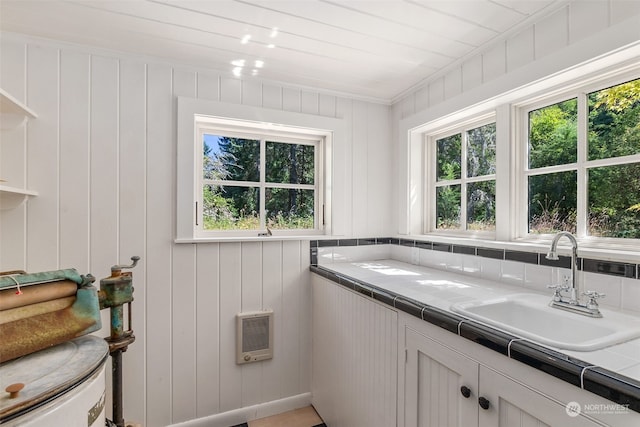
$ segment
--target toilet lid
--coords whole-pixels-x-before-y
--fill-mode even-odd
[[[37,407],[58,397],[82,383],[104,364],[108,355],[109,348],[104,339],[91,335],[87,335],[4,363],[0,365],[0,424],[32,410]],[[24,387],[15,398],[9,398],[9,393],[5,391],[8,386],[17,383],[23,383]]]

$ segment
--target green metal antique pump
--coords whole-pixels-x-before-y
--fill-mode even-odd
[[[125,427],[122,404],[122,353],[126,351],[129,345],[135,341],[132,328],[131,304],[133,297],[132,272],[122,272],[123,269],[133,269],[141,257],[133,256],[131,265],[115,265],[111,267],[111,276],[100,280],[100,288],[98,292],[100,309],[110,308],[110,336],[105,339],[109,345],[109,351],[112,358],[112,369],[113,421],[117,427]],[[124,304],[128,304],[128,321],[126,330],[124,323]]]

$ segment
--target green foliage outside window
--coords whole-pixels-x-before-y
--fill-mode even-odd
[[[467,177],[473,177],[496,174],[496,123],[490,123],[467,131]]]
[[[530,169],[573,163],[577,162],[577,99],[573,99],[530,112],[529,153],[529,165]]]
[[[203,188],[203,218],[205,230],[257,230],[261,228],[260,213],[260,170],[262,163],[265,168],[265,183],[274,184],[265,190],[265,226],[276,229],[311,229],[315,227],[315,191],[301,188],[278,188],[278,184],[313,185],[315,178],[315,146],[309,145],[265,141],[265,159],[260,158],[261,141],[215,135],[213,145],[203,144],[203,179],[214,180],[217,184],[205,184]],[[242,185],[238,182],[255,183]]]
[[[597,167],[589,167],[587,173],[588,201],[587,224],[588,234],[594,236],[625,238],[640,238],[640,163],[631,161],[626,164]],[[587,161],[616,158],[640,153],[640,79],[591,93],[587,97],[588,106],[587,129],[588,140]],[[577,163],[577,99],[572,99],[534,111],[529,114],[529,168],[533,169],[549,166]],[[575,170],[529,176],[529,232],[534,233],[551,233],[564,230],[575,232],[577,219],[577,175]]]
[[[436,228],[445,230],[456,229],[460,229],[461,224],[460,220],[461,200],[461,185],[453,185],[449,186],[445,186],[437,187],[436,192]]]
[[[467,185],[467,229],[478,231],[495,230],[495,180],[472,182]]]
[[[477,177],[496,174],[496,123],[489,124],[466,131],[467,139],[467,177]],[[467,229],[479,231],[488,230],[495,230],[495,179],[483,181],[467,183]]]
[[[436,156],[437,160],[437,181],[459,179],[461,176],[461,155],[462,139],[461,134],[456,134],[451,136],[436,140],[437,152]]]
[[[436,228],[440,230],[451,230],[462,229],[478,231],[488,231],[495,230],[495,179],[482,177],[490,176],[495,174],[495,157],[496,149],[495,144],[496,128],[495,123],[489,123],[469,130],[436,140],[437,181],[442,182],[462,179],[464,183],[451,185],[440,185],[436,187]],[[466,213],[466,224],[462,224],[461,215],[463,208]],[[466,198],[462,201],[463,184],[466,192]],[[462,161],[463,150],[466,155],[466,165]],[[471,181],[467,182],[469,178],[482,178],[478,181]],[[463,178],[463,165],[466,171]]]

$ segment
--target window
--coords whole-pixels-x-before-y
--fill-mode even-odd
[[[329,117],[184,97],[178,97],[177,108],[176,215],[176,242],[184,243],[272,238],[294,238],[333,233],[332,197],[344,198],[344,189],[331,186],[333,147],[335,141],[338,155],[342,154],[346,134],[344,120]]]
[[[495,232],[495,208],[496,188],[495,183],[496,161],[496,122],[484,123],[475,123],[471,125],[451,130],[446,133],[433,135],[426,139],[431,145],[432,164],[435,175],[431,177],[432,185],[429,186],[432,193],[429,198],[435,207],[435,214],[430,222],[431,229],[446,232],[454,231]]]
[[[514,140],[509,130],[512,125],[511,107],[507,104],[500,106],[496,121],[457,121],[464,124],[448,124],[427,133],[427,183],[425,197],[426,231],[442,234],[498,234],[501,239],[546,236],[562,231],[568,231],[580,237],[599,238],[601,242],[611,242],[606,239],[640,239],[640,79],[631,80],[617,77],[617,81],[601,79],[598,83],[575,85],[572,91],[558,92],[520,108],[521,120],[515,124],[520,130],[518,135],[524,150],[512,150]],[[496,145],[497,125],[501,132],[502,142]],[[496,212],[501,214],[502,222],[497,223]],[[496,167],[499,155],[503,161]],[[500,189],[501,201],[496,200]]]
[[[405,169],[400,169],[399,180],[403,191],[398,219],[400,233],[411,236],[429,234],[434,242],[457,243],[467,238],[514,242],[514,248],[547,244],[555,233],[564,230],[574,233],[583,247],[591,251],[628,250],[637,251],[640,240],[640,67],[635,49],[626,51],[512,88],[487,99],[474,98],[474,93],[428,109],[400,120],[398,127],[401,140],[399,155]],[[468,105],[458,110],[451,109],[460,104]]]
[[[528,233],[553,233],[561,230],[576,233],[577,179],[576,171],[577,153],[577,98],[564,101],[528,112],[528,167],[526,173],[528,181]]]
[[[245,231],[255,235],[257,230],[318,230],[322,228],[322,211],[323,201],[321,184],[322,180],[320,164],[324,136],[281,127],[277,130],[262,129],[258,126],[250,128],[217,124],[215,120],[203,118],[196,120],[202,157],[199,167],[201,172],[198,186],[201,190],[197,199],[198,229],[205,232]]]
[[[583,236],[618,238],[640,238],[640,80],[634,80],[602,88],[594,88],[552,104],[525,110],[527,117],[527,162],[524,173],[527,189],[528,234],[547,234],[565,230]]]

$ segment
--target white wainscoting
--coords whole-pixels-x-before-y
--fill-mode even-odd
[[[143,258],[134,271],[135,301],[132,308],[136,341],[124,355],[125,418],[151,427],[163,426],[305,394],[310,391],[311,357],[311,293],[308,240],[232,243],[175,244],[175,108],[178,95],[345,119],[349,138],[334,159],[334,185],[343,188],[341,200],[334,200],[335,231],[339,236],[391,234],[390,177],[388,159],[391,154],[388,106],[254,80],[238,80],[225,73],[169,64],[149,58],[141,58],[3,33],[1,39],[0,86],[39,114],[22,128],[3,132],[0,144],[0,175],[10,185],[38,190],[39,196],[17,208],[0,212],[0,271],[22,269],[33,272],[72,267],[100,278],[108,276],[111,264],[128,263],[132,254]],[[235,365],[235,314],[240,311],[272,308],[276,314],[274,359],[241,367]],[[108,325],[108,313],[103,311],[103,322]],[[107,327],[99,335],[108,336]]]
[[[397,312],[316,275],[313,280],[313,349],[312,403],[327,425],[333,427],[388,427],[396,425],[397,381],[398,316]]]

